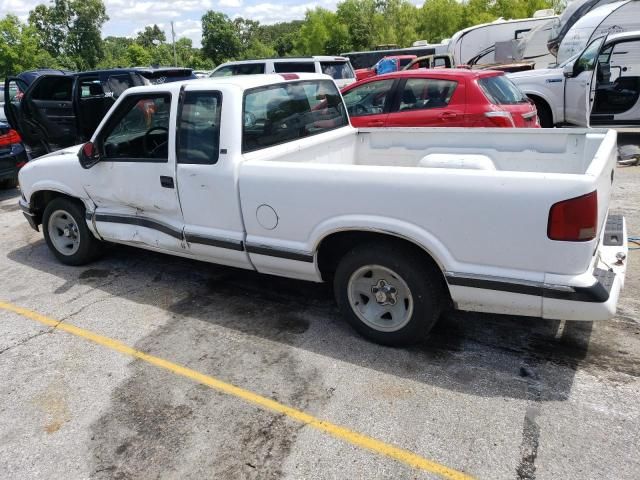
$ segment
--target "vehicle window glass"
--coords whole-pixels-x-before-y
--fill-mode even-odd
[[[404,58],[399,60],[399,64],[400,68],[401,68],[407,65],[413,61],[413,58]]]
[[[221,110],[221,102],[222,98],[220,92],[210,92],[200,91],[198,92],[186,92],[183,99],[178,126],[178,162],[185,164],[214,164],[218,162]]]
[[[315,73],[315,62],[274,62],[274,69],[276,73]]]
[[[350,90],[344,94],[344,99],[349,115],[355,117],[359,116],[379,114],[383,113],[385,102],[393,84],[394,80],[381,80],[379,81],[369,82]]]
[[[113,98],[118,98],[125,90],[133,86],[133,80],[130,75],[126,74],[120,74],[118,75],[110,75],[107,79],[107,86],[112,93]]]
[[[321,65],[322,73],[329,75],[336,80],[341,79],[350,79],[355,77],[354,73],[349,63],[350,62],[339,62],[321,62],[320,65]]]
[[[580,56],[576,62],[574,66],[574,70],[573,75],[576,76],[585,71],[591,71],[594,69],[598,56],[602,42],[600,38],[589,45],[586,49]]]
[[[245,92],[244,103],[243,152],[248,152],[318,134],[348,125],[348,119],[338,90],[333,81],[302,81],[257,88]]]
[[[481,88],[488,100],[495,105],[503,105],[528,103],[528,99],[524,93],[507,77],[503,75],[496,76],[482,78],[478,80],[478,84]]]
[[[9,83],[9,100],[11,103],[18,104],[22,99],[27,88],[27,85],[23,82],[19,80],[11,80]],[[0,100],[4,102],[4,97]]]
[[[71,101],[72,95],[73,78],[61,76],[59,77],[50,77],[42,79],[36,86],[31,97],[34,100],[42,100]]]
[[[101,84],[98,78],[97,77],[93,78],[84,78],[79,81],[79,92],[81,99],[89,98],[104,97],[104,92]]]
[[[124,101],[113,114],[114,123],[108,126],[102,136],[103,155],[106,159],[126,161],[168,161],[168,143],[169,115],[171,98],[170,94],[163,94],[133,95]]]
[[[398,110],[403,111],[421,109],[441,108],[446,107],[449,103],[457,86],[457,82],[448,80],[417,78],[412,78],[407,80],[403,89]]]

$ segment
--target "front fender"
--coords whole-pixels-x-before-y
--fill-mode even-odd
[[[532,84],[524,83],[517,86],[527,95],[530,96],[532,95],[540,98],[546,102],[550,109],[554,124],[560,123],[564,121],[564,111],[563,104],[564,100],[563,95],[559,95],[555,90],[546,86],[541,86],[537,84]],[[547,79],[548,82],[551,79]]]

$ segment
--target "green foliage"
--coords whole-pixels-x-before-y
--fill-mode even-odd
[[[144,30],[139,33],[136,38],[136,42],[145,48],[149,49],[166,41],[166,37],[164,31],[159,28],[155,23],[153,26],[146,26]]]
[[[202,28],[203,32],[202,45],[203,53],[215,63],[218,64],[230,59],[238,57],[242,50],[242,43],[237,27],[234,22],[230,20],[228,16],[220,12],[208,11],[202,18]]]
[[[66,67],[80,70],[94,68],[103,56],[101,33],[102,26],[108,19],[103,0],[53,0],[48,6],[43,4],[37,6],[29,15],[29,23],[38,33],[40,47],[58,60]]]
[[[15,15],[8,15],[0,20],[0,78],[4,78],[12,74],[31,69],[49,67],[55,67],[59,66],[58,64],[50,54],[40,48],[37,33],[34,28],[22,23]]]

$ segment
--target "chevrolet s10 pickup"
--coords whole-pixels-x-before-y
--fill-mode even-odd
[[[432,128],[353,129],[340,94],[330,77],[318,74],[285,74],[228,77],[126,89],[100,124],[90,142],[38,158],[20,170],[21,207],[32,228],[42,227],[48,247],[63,264],[80,265],[94,260],[104,242],[125,244],[179,256],[313,282],[331,281],[342,313],[356,330],[373,341],[389,345],[403,345],[423,339],[445,308],[568,320],[605,320],[613,317],[624,280],[627,250],[625,218],[608,213],[616,162],[616,132],[603,130],[472,129]]]

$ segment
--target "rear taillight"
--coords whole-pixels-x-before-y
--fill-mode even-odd
[[[489,120],[492,126],[504,128],[511,128],[516,127],[512,116],[509,112],[503,111],[489,111],[484,114]]]
[[[549,214],[547,235],[551,240],[568,241],[588,241],[596,238],[598,208],[597,197],[597,190],[588,194],[556,203],[551,208]]]
[[[19,143],[21,142],[21,138],[15,130],[11,129],[6,134],[0,135],[0,147],[4,147]]]

